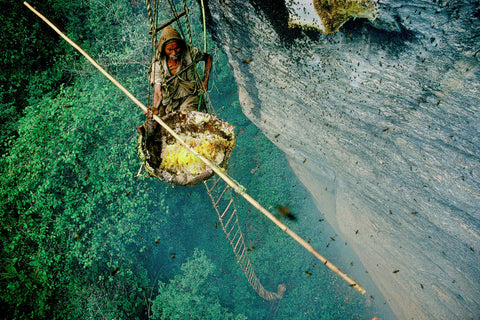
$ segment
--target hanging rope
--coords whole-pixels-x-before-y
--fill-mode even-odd
[[[205,1],[201,0],[201,7],[203,31],[204,47],[204,52],[207,52],[207,35],[206,18],[206,14],[205,9],[204,2]],[[208,108],[210,113],[213,113],[216,117],[216,113],[209,95],[208,91],[204,91],[202,97],[206,100],[206,104]],[[197,72],[198,74],[198,69]]]
[[[198,153],[191,147],[172,129],[157,115],[153,115],[153,119],[158,123],[184,147],[209,167],[229,186],[274,223],[312,254],[325,265],[340,276],[354,288],[363,294],[366,292],[357,282],[343,272],[319,253],[308,243],[291,230],[249,195],[246,193],[246,189],[241,185],[225,173],[223,169],[219,167],[210,160]],[[148,111],[147,107],[134,96],[114,78],[108,73],[92,58],[80,47],[62,32],[51,22],[26,2],[23,4],[46,23],[58,34],[81,54],[96,68],[145,112]]]
[[[175,5],[172,0],[168,0],[168,1],[170,8],[171,11],[177,24],[177,28],[180,33],[182,37],[186,42],[185,32],[184,34],[183,28],[180,22],[179,21],[180,15],[177,11]],[[191,41],[190,41],[186,43],[191,43]],[[189,38],[190,40],[190,37]]]
[[[150,23],[150,31],[152,34],[153,36],[156,32],[155,25],[155,22],[151,7],[151,1],[147,0],[146,1],[147,11]]]
[[[155,54],[156,46],[156,33],[157,35],[156,26],[156,19],[157,5],[157,0],[154,0],[154,5],[155,11],[154,9],[152,14],[151,2],[150,0],[146,0],[147,11],[149,19],[150,25],[150,32],[152,35],[151,39],[150,58],[150,62],[152,62],[154,58]],[[150,105],[152,101],[152,89],[150,85],[148,87],[147,105]]]
[[[193,40],[191,28],[190,22],[189,20],[188,9],[186,1],[187,0],[183,0],[183,7],[185,12],[187,12],[187,14],[185,16],[186,24],[187,28],[187,32],[189,36],[189,43],[192,44],[193,44]]]
[[[207,37],[206,20],[206,15],[204,3],[204,0],[201,0],[201,8],[202,16],[203,28],[204,46],[204,52],[207,52]]]

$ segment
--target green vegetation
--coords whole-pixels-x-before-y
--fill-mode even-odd
[[[239,199],[240,217],[247,233],[248,245],[256,248],[249,253],[257,274],[267,289],[274,291],[279,283],[287,284],[287,292],[278,311],[257,297],[246,281],[221,230],[216,227],[216,217],[203,187],[173,188],[157,180],[137,176],[140,162],[136,155],[137,127],[145,120],[140,110],[82,57],[18,2],[2,3],[0,15],[5,24],[0,45],[3,53],[0,80],[0,146],[1,150],[0,169],[0,310],[5,319],[243,319],[264,319],[268,313],[290,319],[326,318],[362,318],[357,312],[365,308],[363,300],[345,297],[356,293],[321,266],[315,267],[314,259],[269,222]],[[142,101],[148,101],[147,70],[150,59],[149,28],[143,1],[48,0],[31,3],[54,22]],[[212,83],[212,96],[221,118],[237,126],[239,135],[229,171],[232,176],[239,179],[260,202],[271,209],[279,204],[293,206],[301,221],[303,211],[314,210],[305,192],[291,173],[283,156],[240,112],[235,83],[226,65],[226,59],[208,40],[216,61]],[[319,244],[324,240],[311,230],[320,226],[310,222],[311,229],[297,230]],[[198,25],[192,32],[200,35]]]
[[[158,288],[154,286],[155,276],[151,267],[160,244],[166,242],[164,229],[169,211],[164,195],[168,187],[156,181],[136,177],[139,161],[136,155],[136,128],[145,118],[108,80],[91,68],[82,58],[19,3],[14,3],[14,11],[2,10],[2,20],[7,22],[7,32],[1,50],[6,53],[2,62],[1,140],[2,156],[0,160],[1,206],[1,277],[0,292],[2,313],[8,319],[133,319],[145,317]],[[50,1],[37,7],[58,24],[114,74],[122,79],[135,92],[146,98],[146,69],[148,65],[148,30],[141,12],[144,8],[122,2]],[[143,36],[147,45],[139,48],[138,42]]]
[[[235,317],[220,305],[219,301],[215,297],[216,288],[212,286],[212,282],[207,279],[215,273],[215,266],[208,259],[203,251],[199,251],[195,249],[193,257],[181,266],[182,273],[176,276],[167,284],[159,282],[159,293],[153,302],[152,308],[153,314],[152,319],[156,320],[191,319],[198,319],[225,320],[230,319],[243,320],[247,317],[240,315]]]

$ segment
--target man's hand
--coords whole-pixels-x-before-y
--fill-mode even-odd
[[[145,115],[149,118],[153,118],[153,115],[157,115],[159,114],[159,110],[156,108],[151,107],[153,106],[148,106],[148,109],[146,113],[145,111]]]

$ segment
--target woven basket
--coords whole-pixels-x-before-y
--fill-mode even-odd
[[[174,185],[194,186],[211,177],[215,172],[178,142],[175,138],[156,122],[148,119],[139,129],[140,133],[137,149],[139,158],[143,161],[145,170],[149,176],[155,177]],[[209,114],[195,111],[187,112],[174,112],[164,116],[162,120],[171,128],[194,150],[220,167],[226,169],[235,145],[236,139],[234,131],[235,127]]]

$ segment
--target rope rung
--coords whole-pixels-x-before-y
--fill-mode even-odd
[[[232,244],[233,247],[233,243],[236,238],[237,240],[237,234],[238,236],[240,232],[241,233],[240,229],[237,228],[237,230],[233,238],[231,239],[229,239]],[[236,226],[237,225],[234,225],[234,229]]]
[[[248,263],[245,269],[245,274],[247,277],[248,278],[251,273],[252,267],[250,263]]]
[[[246,249],[243,245],[243,249],[240,255],[240,259],[241,261],[243,257],[247,255],[245,255],[246,251]]]
[[[225,228],[227,228],[230,223],[232,219],[235,215],[236,211],[236,209],[234,210],[233,211],[229,219],[225,225]]]
[[[236,253],[236,248],[237,248],[241,240],[243,240],[243,236],[241,233],[236,243],[234,250]]]
[[[243,264],[247,264],[249,260],[244,260],[248,257],[247,256],[243,251],[241,256],[240,259],[240,260],[242,264],[243,266]]]
[[[230,207],[233,202],[233,198],[231,199],[230,200],[226,208],[220,217],[223,218],[224,215],[226,214]]]
[[[228,238],[230,242],[231,241],[230,236],[230,235],[235,229],[236,225],[234,223],[233,225],[229,232],[228,233],[225,231],[227,238],[227,240]],[[226,229],[227,228],[223,229],[226,230]]]
[[[241,255],[240,253],[243,248],[244,250],[246,249],[244,245],[240,245],[240,247],[239,248],[238,245],[240,244],[244,244],[243,237],[243,235],[241,235],[237,241],[236,245],[234,249],[234,251],[237,257],[241,258],[243,254],[243,250],[242,253]],[[237,246],[238,248],[238,250],[237,251]]]
[[[220,195],[217,199],[217,200],[214,204],[215,208],[216,206],[217,208],[218,204],[224,195],[226,191],[231,187],[227,185],[224,189]]]
[[[221,181],[223,180],[219,177],[213,182],[212,187],[209,188],[207,182],[205,181],[204,183],[206,187],[207,191],[209,194],[213,192],[211,191],[214,191],[214,189],[220,181]]]

